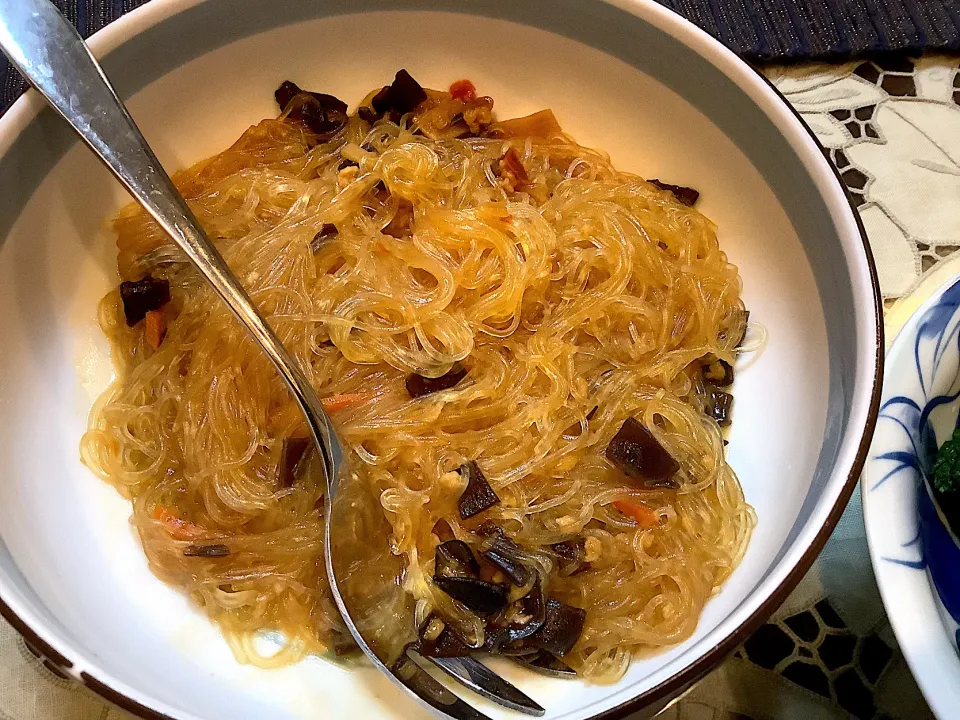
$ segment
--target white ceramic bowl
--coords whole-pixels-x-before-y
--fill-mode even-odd
[[[960,278],[953,276],[911,316],[900,331],[887,354],[887,376],[884,383],[880,415],[861,486],[864,517],[874,570],[886,609],[901,648],[930,707],[941,718],[955,718],[960,707],[960,541],[946,523],[924,478],[929,478],[938,447],[955,432],[960,410]]]
[[[355,102],[403,66],[428,87],[469,76],[507,118],[551,106],[565,128],[583,143],[609,150],[619,167],[702,190],[702,210],[719,224],[722,245],[741,270],[746,305],[770,335],[765,352],[740,367],[729,457],[760,520],[741,566],[708,605],[693,637],[667,652],[634,663],[624,678],[612,687],[545,679],[506,667],[503,671],[547,707],[549,718],[619,717],[639,708],[657,708],[711,668],[774,609],[809,566],[839,516],[858,475],[875,417],[882,351],[878,294],[870,255],[841,185],[809,131],[769,85],[716,41],[651,0],[464,0],[455,3],[436,0],[154,0],[96,35],[90,43],[166,167],[176,169],[224,148],[257,119],[276,113],[271,92],[285,77]],[[181,595],[152,578],[128,523],[129,505],[79,464],[78,444],[92,400],[111,378],[106,346],[94,323],[96,300],[117,281],[112,243],[103,223],[126,199],[117,185],[34,94],[27,94],[0,122],[0,338],[0,543],[0,610],[43,654],[69,674],[143,717],[281,719],[328,716],[415,718],[419,711],[370,670],[350,671],[316,658],[285,669],[266,672],[237,664],[217,631]]]

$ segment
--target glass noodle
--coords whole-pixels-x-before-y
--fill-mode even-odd
[[[173,178],[208,233],[322,397],[348,397],[331,412],[343,438],[355,453],[354,476],[369,500],[367,511],[389,531],[379,552],[401,562],[393,599],[380,605],[385,627],[413,602],[419,622],[435,611],[480,643],[484,624],[432,582],[438,520],[474,547],[480,523],[491,519],[518,543],[553,597],[587,611],[583,633],[563,661],[587,678],[606,682],[621,676],[633,655],[671,646],[692,634],[704,605],[743,556],[755,519],[725,458],[721,428],[708,414],[701,360],[734,361],[746,321],[737,269],[719,248],[714,223],[661,188],[614,168],[606,154],[580,146],[570,136],[456,137],[423,111],[372,123],[354,116],[328,141],[284,116],[257,123],[226,151],[179,173]],[[304,421],[273,368],[161,230],[138,207],[129,206],[115,220],[121,279],[160,278],[169,281],[171,300],[164,309],[166,334],[154,349],[141,323],[128,327],[118,290],[103,298],[98,319],[113,348],[118,378],[95,405],[81,447],[83,462],[132,500],[134,523],[153,573],[190,596],[221,628],[239,660],[270,667],[350,644],[326,585],[322,551],[323,473],[309,455],[291,483],[277,477],[285,439],[307,435]],[[605,457],[606,446],[629,417],[638,419],[679,464],[674,487],[650,487],[626,476]],[[457,469],[475,460],[501,502],[466,521],[457,512],[464,481]],[[468,374],[452,388],[412,399],[404,383],[411,372],[430,378],[446,374],[458,362]],[[562,575],[552,543],[580,541],[586,561],[575,574]],[[253,639],[263,631],[280,631],[287,641],[273,657],[259,654]],[[509,147],[520,159],[528,179],[519,187],[502,169]],[[644,507],[653,521],[641,522],[625,510]],[[450,96],[431,92],[433,106]]]

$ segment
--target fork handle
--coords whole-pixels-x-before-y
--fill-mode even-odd
[[[327,469],[328,484],[337,482],[333,472],[343,453],[331,424],[308,380],[250,299],[169,178],[79,34],[49,0],[0,0],[0,47],[14,65],[72,127],[136,199],[180,247],[267,354],[283,378],[307,418]]]

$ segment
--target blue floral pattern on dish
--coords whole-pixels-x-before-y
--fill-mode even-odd
[[[956,282],[945,291],[937,302],[925,311],[919,322],[913,348],[916,382],[904,384],[913,388],[911,393],[890,398],[881,406],[880,421],[895,423],[903,438],[901,444],[873,458],[891,463],[888,469],[869,489],[875,491],[887,482],[908,482],[915,485],[919,526],[917,537],[901,546],[903,553],[895,557],[883,557],[885,561],[928,572],[942,604],[941,613],[952,626],[951,633],[960,649],[960,542],[948,525],[932,491],[929,480],[939,444],[951,436],[955,428],[960,427],[960,282]]]

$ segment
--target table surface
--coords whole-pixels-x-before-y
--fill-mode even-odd
[[[960,220],[960,58],[928,54],[923,57],[765,68],[766,73],[821,139],[857,204],[878,266],[881,289],[887,303],[912,291],[924,273],[945,262],[959,262]],[[662,716],[671,720],[777,720],[781,718],[919,720],[931,716],[901,656],[882,607],[870,565],[858,491],[816,565],[777,613],[733,655]],[[125,720],[131,717],[42,665],[11,627],[0,621],[0,720]]]

